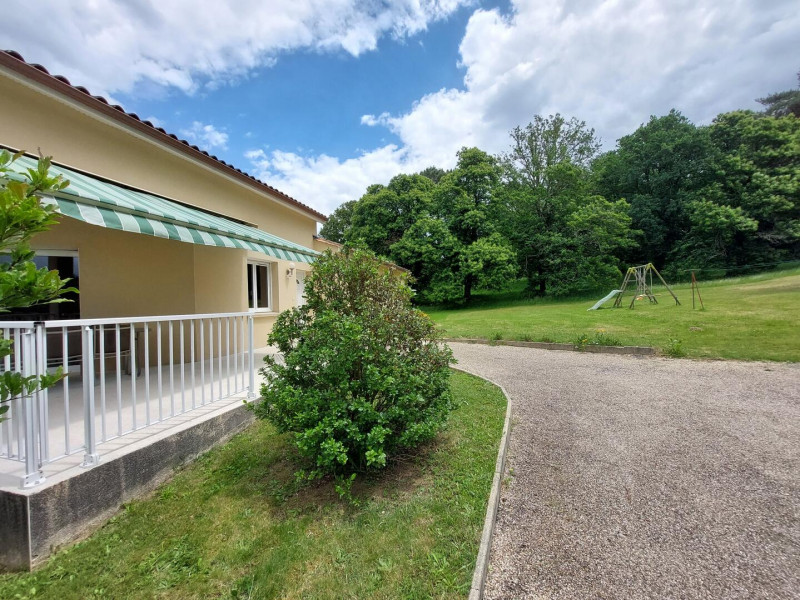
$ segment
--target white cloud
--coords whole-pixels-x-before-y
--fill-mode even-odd
[[[215,128],[212,124],[204,124],[198,121],[194,121],[189,129],[181,129],[180,133],[189,141],[208,151],[217,148],[224,150],[227,149],[228,134]]]
[[[444,89],[421,98],[404,114],[363,115],[361,125],[386,127],[400,138],[400,144],[382,147],[345,161],[326,156],[309,157],[273,152],[260,164],[259,175],[325,211],[346,200],[360,197],[369,183],[385,183],[398,172],[413,172],[432,164],[446,168],[454,165],[458,148],[475,145],[494,154],[508,147],[508,131],[516,125],[524,125],[537,114],[559,113],[584,119],[610,149],[618,138],[632,132],[651,115],[663,115],[675,107],[699,125],[709,123],[718,113],[741,108],[759,108],[753,99],[796,85],[797,41],[800,37],[800,15],[795,0],[734,0],[678,0],[672,3],[661,0],[514,0],[510,16],[495,10],[476,10],[470,19],[460,46],[461,64],[466,70],[463,89]]]
[[[479,98],[483,122],[504,129],[528,122],[534,114],[560,113],[577,116],[596,128],[608,146],[654,114],[662,114],[675,107],[697,122],[707,123],[719,112],[754,105],[753,99],[790,83],[798,65],[792,50],[800,33],[800,16],[794,2],[784,0],[724,2],[720,0],[623,0],[600,2],[582,0],[541,2],[518,0],[515,13],[506,19],[496,11],[477,11],[470,20],[460,48],[463,65],[468,69],[464,82],[470,95]]]
[[[369,114],[363,115],[360,120],[362,125],[366,125],[372,127],[380,125],[388,125],[391,116],[388,112],[384,112],[377,116]]]
[[[416,171],[430,165],[453,166],[457,149],[474,144],[492,153],[506,149],[509,129],[529,122],[534,115],[556,113],[583,119],[596,130],[608,147],[653,115],[677,108],[697,123],[708,123],[717,113],[743,107],[758,108],[752,99],[795,86],[800,19],[796,0],[511,0],[511,12],[477,9],[469,20],[460,45],[460,64],[466,70],[462,86],[429,93],[399,114],[378,113],[361,117],[362,126],[387,127],[400,141],[345,158],[268,149],[250,157],[257,175],[302,201],[328,212],[340,202],[359,197],[368,184],[388,181],[395,173]],[[238,80],[257,67],[272,65],[283,54],[303,49],[350,52],[354,56],[374,49],[381,36],[407,37],[446,17],[471,0],[243,0],[208,3],[186,0],[156,3],[149,0],[87,0],[71,2],[29,2],[6,0],[1,44],[97,93],[135,93],[140,90],[177,89],[188,93]],[[197,122],[185,135],[208,148],[225,148],[227,133]]]
[[[141,84],[171,87],[190,93],[202,85],[214,87],[242,76],[255,67],[270,66],[281,53],[307,48],[323,51],[343,50],[355,56],[376,48],[380,36],[387,35],[402,38],[425,30],[429,23],[446,17],[471,0],[398,0],[391,2],[368,0],[224,0],[200,3],[196,0],[173,0],[157,3],[150,0],[86,0],[70,2],[31,2],[24,0],[4,0],[2,46],[19,51],[26,59],[44,64],[51,72],[67,76],[74,84],[87,86],[94,94],[131,93]]]
[[[326,214],[330,214],[341,203],[361,196],[368,185],[381,181],[387,181],[398,172],[398,166],[412,167],[414,163],[406,157],[406,151],[394,145],[388,145],[344,161],[324,154],[311,157],[305,157],[295,153],[276,150],[269,152],[259,149],[247,151],[244,156],[250,161],[254,175],[293,197],[311,205]],[[414,170],[419,170],[428,165],[422,165]]]

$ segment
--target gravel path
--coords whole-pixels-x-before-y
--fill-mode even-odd
[[[506,476],[492,548],[485,598],[688,598],[800,598],[800,365],[678,360],[564,352],[497,346],[453,344],[459,367],[503,385],[512,400],[512,426]]]

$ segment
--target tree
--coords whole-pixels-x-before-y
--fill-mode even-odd
[[[529,291],[543,296],[553,278],[554,257],[562,254],[562,249],[570,238],[566,223],[569,216],[588,194],[588,178],[585,170],[568,162],[549,166],[543,176],[549,181],[548,187],[541,185],[535,186],[516,178],[510,179],[503,190],[503,215],[501,219],[503,231],[515,247],[524,273],[528,280]]]
[[[688,229],[689,223],[686,207],[689,202],[698,199],[698,192],[716,180],[718,155],[705,128],[698,128],[677,111],[673,110],[663,117],[651,117],[648,123],[639,127],[635,132],[619,140],[617,149],[598,158],[593,164],[596,191],[605,198],[612,199],[624,198],[629,202],[633,228],[642,232],[636,254],[628,259],[638,262],[653,262],[660,270],[664,267],[671,252]]]
[[[392,456],[412,449],[433,437],[443,425],[450,409],[449,364],[453,361],[450,349],[439,343],[436,329],[428,317],[409,305],[412,292],[404,280],[382,270],[381,261],[369,250],[346,247],[339,253],[327,252],[317,259],[306,285],[307,304],[280,314],[268,340],[283,354],[284,364],[268,356],[262,373],[267,380],[262,389],[262,401],[254,407],[257,416],[270,420],[281,432],[290,432],[301,455],[309,460],[309,477],[319,477],[330,473],[347,486],[359,472],[385,467]]]
[[[519,258],[520,265],[529,281],[529,290],[544,296],[550,282],[562,279],[565,274],[558,257],[563,257],[571,238],[567,221],[572,212],[588,198],[588,166],[601,147],[593,131],[584,122],[572,117],[569,121],[557,113],[548,117],[537,116],[525,128],[517,127],[510,132],[511,144],[510,150],[500,156],[504,183],[502,221],[504,234],[513,244]]]
[[[34,254],[28,244],[35,234],[45,231],[57,223],[55,205],[43,203],[40,199],[40,194],[56,192],[66,188],[69,182],[59,176],[49,177],[50,158],[40,158],[36,169],[29,169],[21,175],[10,167],[21,154],[13,155],[6,150],[0,150],[0,255],[4,259],[0,264],[0,313],[33,305],[64,301],[61,297],[66,292],[78,292],[73,288],[66,288],[67,280],[60,279],[57,272],[43,268],[37,270],[33,260]],[[0,416],[8,411],[8,400],[18,396],[29,396],[39,389],[51,386],[61,378],[61,373],[25,377],[19,372],[7,371],[0,378]],[[0,359],[13,354],[13,339],[1,338],[0,343]]]
[[[446,170],[433,166],[429,166],[418,173],[418,174],[431,180],[436,185],[447,172]]]
[[[566,242],[562,247],[566,250],[551,263],[549,286],[554,295],[565,295],[589,292],[604,288],[620,280],[622,273],[618,267],[620,253],[636,245],[631,228],[630,206],[624,199],[611,202],[600,196],[592,196],[587,199],[571,213],[566,222],[568,234]]]
[[[733,207],[706,199],[691,202],[687,207],[690,225],[688,233],[676,246],[673,252],[675,261],[688,268],[701,266],[706,267],[725,267],[735,264],[737,255],[742,247],[741,241],[756,232],[759,224],[757,220],[748,217],[742,207]]]
[[[440,303],[459,298],[463,295],[463,286],[459,276],[461,245],[455,238],[441,219],[430,217],[422,217],[408,229],[400,240],[391,246],[391,259],[409,270],[413,277],[418,301],[424,303]]]
[[[400,240],[407,229],[421,217],[428,214],[431,202],[431,194],[435,184],[429,179],[420,175],[401,175],[393,178],[387,186],[379,185],[370,186],[367,191],[353,207],[350,225],[344,236],[347,242],[361,242],[380,256],[389,258],[391,245]]]
[[[530,188],[547,188],[549,184],[547,174],[549,168],[567,162],[580,167],[588,168],[592,160],[597,154],[601,146],[600,142],[595,136],[594,129],[587,129],[585,122],[572,118],[568,121],[558,113],[545,118],[538,115],[525,128],[517,127],[510,132],[512,143],[510,150],[501,155],[501,161],[505,169],[505,175],[508,180],[522,184]]]
[[[800,118],[800,87],[797,89],[778,92],[769,95],[764,98],[757,99],[758,102],[765,106],[764,113],[769,116],[780,117],[791,115]],[[798,83],[800,83],[800,72],[797,72]]]
[[[516,254],[510,244],[500,233],[496,232],[488,236],[482,237],[463,249],[459,258],[459,269],[464,280],[468,281],[478,289],[498,290],[508,286],[509,282],[515,280],[517,275]]]
[[[458,152],[458,160],[456,168],[445,175],[436,187],[434,193],[434,210],[458,243],[463,257],[459,261],[459,273],[463,286],[463,299],[468,302],[474,288],[495,289],[507,285],[510,273],[515,271],[515,254],[497,230],[498,198],[500,171],[496,159],[477,148],[464,148]],[[479,263],[486,271],[479,275],[473,267]],[[479,261],[474,260],[470,257],[481,257]],[[480,242],[480,247],[470,248]],[[491,241],[480,241],[491,237]]]
[[[710,140],[719,154],[718,167],[719,178],[715,186],[706,188],[704,198],[732,209],[742,209],[735,214],[758,223],[755,230],[748,224],[736,229],[739,233],[730,241],[737,253],[727,254],[734,263],[746,264],[790,259],[800,256],[800,119],[793,116],[773,117],[748,111],[735,111],[717,116],[709,128]],[[729,213],[723,220],[728,224],[745,222]]]
[[[548,291],[556,295],[564,295],[594,290],[607,286],[620,276],[618,255],[633,245],[628,203],[622,200],[613,203],[591,193],[591,174],[584,168],[568,162],[562,162],[547,168],[545,176],[549,186],[532,187],[515,182],[508,184],[506,192],[504,226],[508,236],[523,259],[522,265],[529,283],[529,292],[543,296]]]
[[[320,231],[320,235],[328,240],[343,244],[345,241],[346,234],[351,225],[353,211],[357,201],[352,200],[342,204],[331,214],[326,222],[322,227]]]

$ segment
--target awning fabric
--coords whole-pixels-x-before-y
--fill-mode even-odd
[[[144,192],[131,189],[74,171],[63,166],[51,165],[50,175],[60,174],[70,182],[68,187],[53,196],[61,213],[89,224],[130,232],[203,245],[236,248],[260,252],[275,258],[307,263],[313,262],[318,252],[254,228]],[[12,169],[21,172],[30,168],[35,169],[38,161],[26,156],[20,156],[12,165]],[[8,173],[13,179],[23,179],[16,173]]]

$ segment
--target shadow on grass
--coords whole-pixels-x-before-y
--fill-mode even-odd
[[[298,452],[291,440],[291,434],[271,434],[269,444],[258,444],[253,438],[246,443],[230,443],[221,449],[222,454],[215,465],[211,455],[202,456],[195,464],[206,472],[207,480],[200,495],[205,501],[216,495],[226,495],[232,498],[262,498],[267,501],[277,516],[289,512],[295,515],[318,511],[320,507],[332,505],[354,511],[368,502],[383,499],[398,499],[408,496],[432,483],[432,466],[438,453],[446,450],[452,444],[446,429],[433,440],[417,448],[413,453],[392,457],[385,469],[359,473],[351,490],[351,498],[341,498],[335,488],[335,479],[331,476],[309,481],[297,475],[311,466]],[[267,423],[257,423],[252,427],[272,429]],[[241,434],[250,437],[249,433]]]

